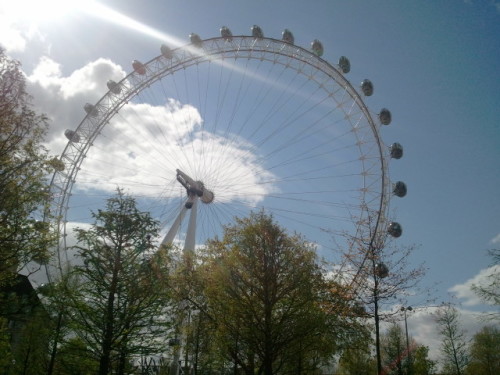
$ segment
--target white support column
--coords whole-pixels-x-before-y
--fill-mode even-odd
[[[199,197],[195,196],[191,210],[190,215],[187,231],[186,237],[185,241],[184,252],[190,251],[194,252],[195,248],[196,236],[196,228],[197,208],[198,198]]]
[[[184,204],[187,200],[182,204],[182,208],[179,214],[169,230],[167,234],[161,243],[161,245],[168,244],[172,244],[177,233],[183,220],[186,213],[187,209]]]

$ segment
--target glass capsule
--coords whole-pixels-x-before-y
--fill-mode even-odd
[[[262,29],[259,26],[255,25],[251,27],[252,35],[252,36],[257,39],[262,39],[264,36]]]
[[[74,143],[78,143],[80,141],[80,137],[77,132],[73,131],[74,130],[67,129],[64,134],[69,141]]]
[[[382,125],[388,125],[390,124],[392,119],[391,117],[391,113],[388,109],[384,108],[380,111],[379,115],[379,119]]]
[[[110,91],[114,94],[120,94],[121,90],[121,86],[119,84],[112,80],[108,80],[107,82],[107,86]]]
[[[396,238],[400,237],[402,234],[402,228],[400,224],[396,222],[390,222],[388,226],[388,233],[392,236]]]
[[[173,56],[173,54],[172,50],[167,46],[168,45],[162,44],[160,48],[160,49],[162,56],[166,58],[167,59],[171,59]]]
[[[191,33],[189,37],[192,44],[196,47],[201,48],[202,46],[202,40],[199,35],[195,33]]]
[[[366,79],[362,81],[361,85],[361,89],[364,95],[366,96],[370,96],[373,94],[374,90],[374,89],[373,85],[371,81],[367,79]]]
[[[389,271],[387,266],[383,263],[379,263],[375,265],[375,274],[380,278],[384,278],[388,276],[389,275]]]
[[[390,147],[390,154],[391,158],[398,159],[400,159],[403,155],[403,148],[401,144],[397,143],[393,143]]]
[[[405,183],[401,181],[399,181],[394,184],[393,191],[394,195],[399,196],[397,197],[402,197],[406,196],[407,192],[407,187]]]
[[[319,40],[315,39],[311,44],[311,48],[314,54],[320,57],[323,55],[324,50],[322,44]]]
[[[282,33],[282,40],[287,43],[292,44],[294,44],[294,37],[291,31],[287,29],[285,29]]]
[[[221,37],[225,39],[227,41],[231,41],[232,39],[232,33],[228,27],[224,26],[220,29],[220,31]]]
[[[341,56],[339,59],[339,63],[338,64],[342,72],[345,74],[349,73],[351,67],[349,59],[345,56]]]
[[[86,113],[90,116],[95,117],[98,115],[98,109],[93,105],[89,103],[87,103],[84,105],[84,109]]]
[[[135,60],[132,62],[132,66],[135,72],[140,75],[144,75],[146,73],[146,69],[144,64],[137,60]]]

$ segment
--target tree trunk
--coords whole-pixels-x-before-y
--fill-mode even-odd
[[[52,375],[56,356],[57,352],[57,348],[62,322],[63,312],[60,311],[58,314],[58,318],[56,328],[53,346],[51,353],[48,369],[47,375]]]
[[[118,274],[121,261],[121,250],[119,247],[116,251],[114,268],[108,296],[106,318],[102,346],[102,353],[100,358],[99,375],[108,375],[111,359],[112,342],[114,330],[114,305],[115,295],[118,283]]]
[[[376,345],[377,372],[378,375],[382,375],[381,353],[380,348],[380,329],[379,325],[378,302],[378,280],[376,276],[374,278],[375,285],[374,286],[374,309],[375,323]]]

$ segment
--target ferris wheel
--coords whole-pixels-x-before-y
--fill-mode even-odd
[[[224,226],[252,212],[263,210],[289,231],[302,234],[317,247],[319,253],[327,257],[339,249],[347,250],[357,243],[351,239],[366,241],[390,234],[397,237],[401,234],[401,226],[387,217],[389,200],[392,195],[403,196],[407,193],[404,182],[391,183],[388,174],[389,158],[399,159],[404,154],[401,144],[383,145],[380,132],[382,126],[391,124],[391,113],[386,108],[372,114],[363,98],[373,95],[374,85],[365,79],[358,88],[345,77],[350,70],[350,61],[343,55],[335,65],[322,59],[323,47],[319,40],[312,41],[310,49],[295,45],[293,34],[286,29],[280,39],[265,37],[261,27],[253,26],[250,35],[234,36],[227,27],[220,28],[220,36],[204,40],[196,34],[190,34],[190,44],[175,49],[162,44],[159,55],[147,62],[133,60],[131,73],[118,82],[107,81],[108,92],[96,103],[84,105],[86,115],[78,127],[64,132],[69,141],[61,157],[61,168],[54,174],[50,188],[52,198],[51,213],[56,218],[60,236],[54,268],[63,267],[72,257],[68,254],[73,228],[90,222],[90,211],[104,206],[106,198],[115,195],[117,187],[134,196],[141,210],[148,211],[163,225],[163,236],[158,242],[178,244],[186,250],[194,250],[210,238],[221,235]]]

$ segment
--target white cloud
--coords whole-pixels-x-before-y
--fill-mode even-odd
[[[36,46],[37,49],[41,47],[40,42],[47,47],[44,37],[39,30],[37,23],[32,20],[22,17],[24,9],[20,9],[18,5],[16,10],[12,8],[16,6],[16,1],[5,1],[0,3],[0,45],[5,49],[8,54],[13,53],[20,53],[25,52],[28,48]]]
[[[50,123],[47,141],[48,147],[53,154],[60,154],[68,140],[63,136],[65,128],[75,130],[85,114],[83,107],[87,102],[94,103],[107,92],[106,82],[110,79],[117,81],[121,80],[125,75],[124,70],[118,65],[107,59],[98,59],[73,72],[68,76],[64,76],[60,64],[44,55],[39,61],[31,74],[27,76],[28,90],[33,97],[33,103],[39,112],[44,113],[49,117]]]
[[[427,308],[417,308],[411,313],[407,315],[408,328],[409,334],[417,343],[425,345],[429,347],[429,352],[430,358],[437,361],[440,357],[440,349],[442,338],[439,333],[439,328],[435,320],[435,314],[438,308],[436,307],[429,307]],[[465,331],[466,339],[470,339],[475,333],[479,331],[484,324],[479,318],[479,314],[466,309],[457,307],[459,315],[459,326]],[[405,324],[402,320],[401,324]]]
[[[458,284],[450,288],[449,291],[455,294],[459,299],[463,300],[463,304],[466,306],[474,306],[482,304],[481,300],[471,289],[472,285],[482,285],[486,284],[488,278],[495,273],[500,273],[500,267],[496,265],[485,269],[481,270],[477,275],[472,278],[461,284]]]
[[[214,191],[216,202],[225,203],[236,200],[254,206],[275,189],[271,183],[262,183],[274,178],[273,174],[264,169],[258,155],[253,151],[255,147],[244,139],[233,134],[220,135],[204,131],[202,118],[197,108],[164,97],[164,103],[152,105],[140,100],[133,100],[126,104],[102,131],[87,154],[76,181],[80,192],[96,191],[115,192],[117,186],[126,188],[129,194],[157,197],[166,195],[167,181],[174,181],[177,197],[180,186],[175,180],[175,169],[179,168],[197,180],[202,180],[208,188]],[[122,67],[107,59],[93,61],[67,75],[63,74],[62,65],[45,55],[27,77],[28,87],[38,111],[47,114],[51,122],[46,145],[53,154],[59,155],[69,142],[64,135],[65,129],[75,130],[85,117],[83,106],[87,103],[96,103],[108,90],[106,83],[109,79],[119,82],[126,74]]]
[[[167,184],[166,180],[175,180],[176,169],[180,169],[197,180],[203,181],[207,188],[214,191],[218,203],[227,203],[235,199],[252,204],[259,202],[273,188],[260,182],[274,177],[258,163],[258,156],[250,151],[253,147],[242,139],[235,138],[228,142],[228,138],[204,131],[201,127],[203,121],[196,108],[170,100],[163,106],[154,106],[144,103],[137,104],[131,103],[123,107],[116,119],[111,121],[102,132],[102,138],[95,142],[96,147],[91,149],[82,169],[85,185],[80,185],[83,190],[99,189],[114,193],[117,186],[125,186],[132,195],[157,197],[161,195]],[[103,166],[107,166],[106,174],[102,174]],[[174,185],[177,189],[181,185],[174,181]],[[222,166],[224,170],[216,170]]]
[[[4,17],[0,16],[0,44],[8,53],[13,52],[19,52],[23,51],[26,47],[27,42],[25,37],[17,30],[10,27],[9,22]]]
[[[492,244],[500,244],[500,232],[498,235],[493,238],[490,242]]]

